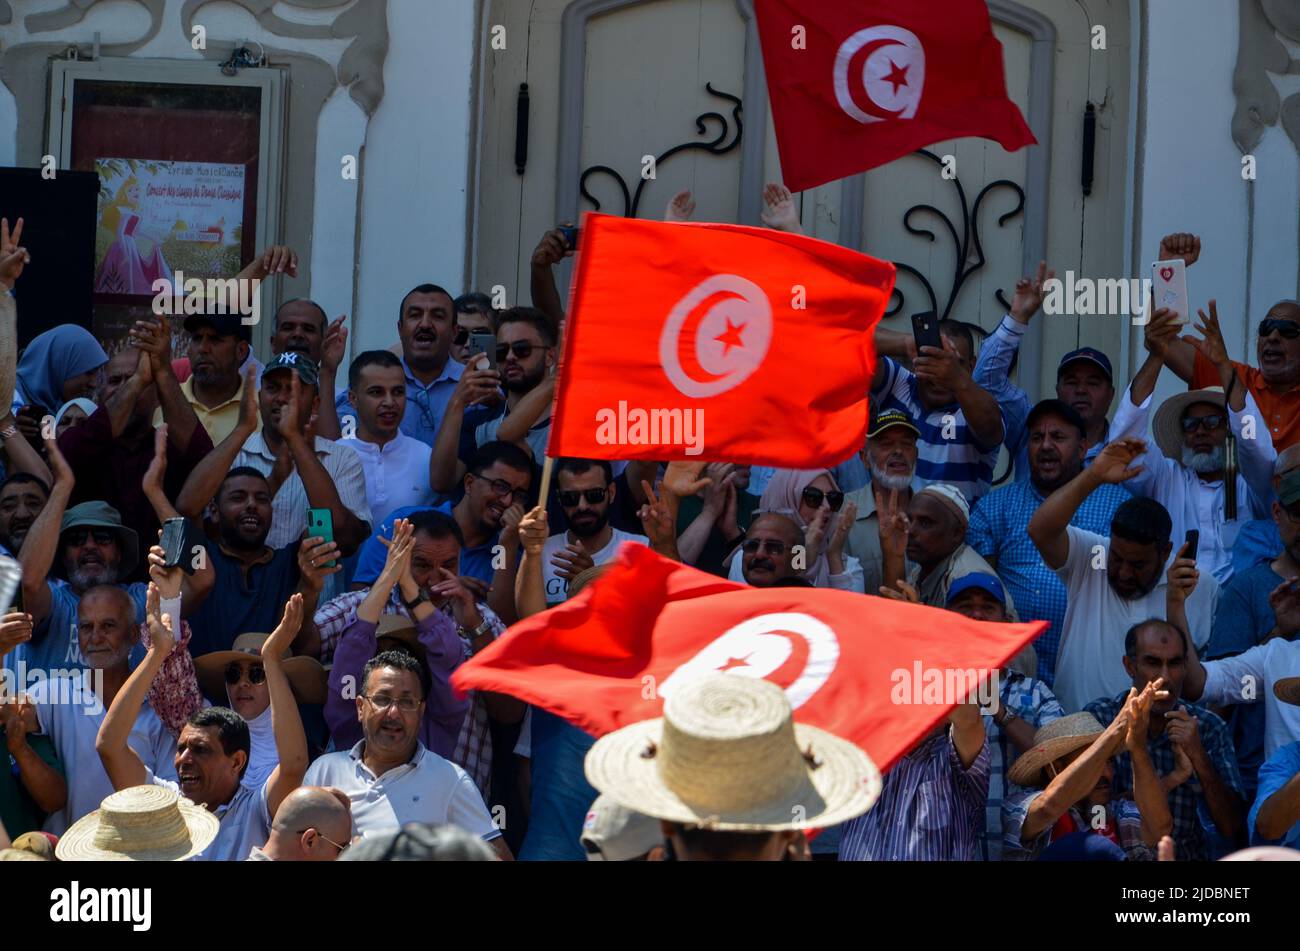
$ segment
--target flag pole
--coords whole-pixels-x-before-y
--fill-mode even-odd
[[[547,500],[551,482],[554,458],[548,455],[544,457],[544,461],[542,470],[539,490],[538,503],[545,512],[547,505]]]

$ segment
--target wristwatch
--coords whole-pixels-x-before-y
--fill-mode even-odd
[[[403,598],[402,602],[406,609],[413,614],[415,610],[419,605],[427,603],[432,604],[431,600],[422,589],[417,596],[413,600],[408,601]]]

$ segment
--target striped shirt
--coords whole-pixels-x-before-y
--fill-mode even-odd
[[[915,474],[924,483],[943,482],[955,485],[972,504],[989,490],[1001,444],[986,448],[977,442],[959,405],[955,404],[930,411],[920,402],[917,377],[887,356],[882,361],[885,368],[884,382],[870,393],[874,412],[878,413],[893,409],[905,412],[921,432],[917,444],[918,457]]]
[[[987,715],[985,722],[990,757],[989,788],[985,819],[985,835],[982,858],[987,861],[997,861],[1002,857],[1003,839],[1002,802],[1021,790],[1005,781],[1005,773],[1015,761],[1018,751],[1003,728],[995,723],[992,716]],[[1016,671],[1007,670],[1000,679],[999,702],[1011,715],[1019,718],[1037,730],[1064,715],[1064,710],[1043,680],[1029,678]]]
[[[969,768],[962,768],[949,728],[945,732],[933,735],[899,760],[884,776],[881,794],[872,810],[846,824],[839,854],[840,861],[968,861],[980,858],[980,841],[989,786],[990,754],[987,739]]]
[[[1058,837],[1055,825],[1044,829],[1030,842],[1023,842],[1021,831],[1032,803],[1046,791],[1041,789],[1026,790],[1020,789],[1009,797],[1003,805],[1003,816],[1005,835],[1002,855],[1006,861],[1026,861],[1035,859]],[[1116,798],[1108,802],[1106,818],[1112,829],[1115,838],[1129,860],[1154,860],[1154,850],[1143,840],[1141,832],[1141,816],[1137,804],[1130,799]],[[1075,830],[1091,830],[1090,817],[1085,817],[1076,804],[1070,807],[1066,814]]]
[[[995,567],[1022,620],[1046,620],[1051,626],[1033,643],[1038,659],[1038,677],[1049,686],[1053,685],[1061,636],[1068,603],[1066,586],[1046,564],[1027,532],[1028,523],[1045,498],[1032,482],[1028,480],[999,488],[982,498],[972,509],[966,542]],[[1069,524],[1101,536],[1108,536],[1114,512],[1130,495],[1123,487],[1107,484],[1094,490],[1072,516]]]

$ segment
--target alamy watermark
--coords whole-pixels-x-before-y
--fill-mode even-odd
[[[229,278],[225,279],[185,277],[183,271],[177,269],[172,280],[161,278],[154,281],[151,288],[155,296],[151,304],[154,316],[230,314],[239,315],[243,324],[252,326],[260,323],[260,281],[256,279]]]
[[[1143,326],[1149,322],[1153,282],[1149,279],[1106,279],[1076,278],[1074,271],[1066,271],[1065,279],[1053,278],[1044,282],[1043,312],[1050,316],[1130,316],[1134,325]]]
[[[87,715],[96,716],[103,713],[104,671],[99,669],[85,668],[56,669],[28,668],[24,660],[18,660],[12,668],[0,668],[0,703],[16,703],[25,693],[40,698],[43,703],[67,706],[84,706]]]
[[[704,450],[704,410],[700,408],[693,409],[671,408],[629,408],[627,401],[619,401],[617,408],[602,408],[595,413],[597,444],[613,446],[682,446],[686,456],[699,456]]]

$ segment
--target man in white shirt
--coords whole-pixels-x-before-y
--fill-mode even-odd
[[[430,505],[435,497],[430,485],[430,446],[401,432],[400,427],[406,407],[406,379],[400,360],[388,350],[372,350],[361,353],[353,360],[348,371],[348,401],[355,411],[356,425],[355,437],[340,439],[337,445],[351,447],[359,457],[364,471],[371,526],[379,526],[395,509]]]
[[[569,582],[582,571],[611,560],[625,540],[650,545],[648,536],[619,531],[609,524],[611,506],[615,499],[616,489],[610,463],[602,460],[562,459],[556,461],[554,476],[558,490],[559,501],[569,525],[569,531],[548,537],[542,552],[542,563],[547,605],[553,605],[567,600]]]
[[[215,840],[196,858],[217,861],[243,861],[270,836],[271,819],[286,796],[300,785],[308,763],[307,741],[282,658],[300,628],[303,613],[302,596],[296,593],[289,600],[279,625],[263,645],[262,663],[270,696],[272,723],[279,763],[261,785],[244,785],[242,780],[250,759],[251,739],[247,723],[234,711],[224,707],[201,708],[189,718],[178,739],[175,758],[176,781],[157,776],[128,743],[128,735],[156,675],[176,644],[169,617],[163,617],[157,586],[150,583],[146,618],[151,642],[144,661],[132,673],[114,699],[100,728],[95,748],[116,791],[149,783],[171,789],[215,814],[221,823]]]
[[[339,789],[350,798],[353,833],[365,836],[398,829],[410,823],[453,824],[485,840],[504,861],[513,858],[472,779],[464,770],[426,748],[418,739],[427,693],[427,676],[418,660],[404,650],[379,653],[366,664],[361,677],[361,693],[355,700],[364,738],[349,750],[326,754],[311,764],[303,783]]]
[[[1112,442],[1077,476],[1046,499],[1030,519],[1027,532],[1048,565],[1067,587],[1068,605],[1063,625],[1054,689],[1066,713],[1076,712],[1098,697],[1114,697],[1132,684],[1123,664],[1125,632],[1142,620],[1166,617],[1166,570],[1174,554],[1169,513],[1156,501],[1144,498],[1129,499],[1116,510],[1108,538],[1069,525],[1076,510],[1095,489],[1104,484],[1117,484],[1134,477],[1136,459],[1146,451],[1146,444],[1133,438]],[[1193,644],[1201,650],[1208,642],[1220,585],[1206,572],[1185,605]]]

